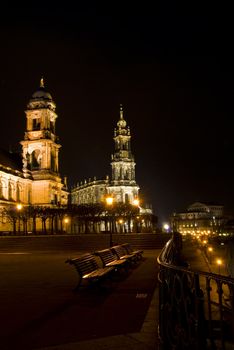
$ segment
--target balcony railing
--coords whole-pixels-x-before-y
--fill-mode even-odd
[[[198,350],[209,349],[234,349],[234,279],[222,276],[216,274],[190,270],[181,259],[182,241],[178,235],[174,235],[167,243],[158,258],[158,263],[160,267],[159,276],[159,327],[158,331],[161,345],[161,349],[165,350],[200,349]]]

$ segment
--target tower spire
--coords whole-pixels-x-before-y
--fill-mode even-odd
[[[112,178],[111,182],[112,186],[120,186],[123,190],[122,194],[121,194],[123,202],[128,202],[133,203],[134,198],[137,196],[139,187],[137,185],[135,179],[135,163],[133,154],[131,152],[131,138],[130,129],[127,125],[127,123],[123,115],[123,107],[120,103],[120,115],[119,119],[117,123],[117,127],[114,132],[114,154],[112,154],[111,162],[112,172]],[[131,190],[128,189],[131,188]]]
[[[46,87],[44,85],[44,80],[43,75],[40,80],[40,87],[42,88]]]
[[[125,119],[123,117],[123,106],[124,105],[120,104],[120,120],[121,120]]]

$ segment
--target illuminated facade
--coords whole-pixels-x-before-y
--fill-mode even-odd
[[[187,208],[187,211],[180,213],[174,213],[171,218],[171,226],[175,230],[179,232],[184,235],[188,234],[197,235],[207,235],[212,234],[219,233],[224,222],[224,207],[221,205],[207,203],[195,202]]]
[[[134,204],[134,202],[138,197],[139,187],[135,180],[135,165],[134,157],[131,151],[131,135],[130,130],[123,116],[123,110],[121,105],[120,110],[120,117],[114,132],[114,152],[111,158],[112,177],[107,176],[105,180],[95,180],[97,179],[82,182],[72,189],[71,194],[71,199],[73,204],[81,204],[96,203],[104,201],[107,196],[112,196],[116,203],[120,202]]]
[[[11,205],[16,205],[17,202],[27,205],[49,206],[62,204],[66,204],[68,199],[68,193],[65,184],[63,183],[59,174],[59,150],[61,146],[58,142],[58,138],[55,132],[55,127],[57,116],[55,111],[56,106],[49,92],[45,90],[43,79],[41,79],[40,86],[38,90],[33,94],[27,106],[26,112],[26,129],[23,141],[19,142],[22,146],[22,155],[16,155],[2,151],[0,153],[0,207],[5,207]],[[1,230],[7,227],[0,228]]]

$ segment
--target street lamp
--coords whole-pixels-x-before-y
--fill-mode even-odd
[[[217,259],[217,262],[216,260],[219,270],[219,275],[220,273],[220,267],[222,264],[222,260],[221,259]]]
[[[21,203],[18,203],[16,206],[16,207],[19,212],[22,208],[23,207]]]
[[[16,206],[16,208],[18,212],[19,214],[20,212],[21,211],[23,207],[21,203],[18,203]],[[18,221],[19,219],[18,224],[18,233],[20,233],[20,224],[21,226],[20,219],[20,215],[18,215]]]
[[[113,245],[112,233],[113,227],[113,217],[111,212],[110,218],[111,216],[110,225],[110,247],[114,246]],[[106,202],[106,204],[111,210],[113,205],[114,200],[112,196],[107,196],[105,200]]]
[[[119,222],[120,228],[120,233],[124,232],[123,231],[123,227],[122,225],[123,223],[123,219],[119,219],[118,224]]]
[[[130,226],[129,228],[130,228],[130,232],[131,232],[131,226],[130,225],[132,224],[132,225],[138,234],[139,230],[139,226],[138,219],[139,221],[139,216],[137,216],[136,219],[132,220],[134,219],[131,219],[131,223],[129,226]],[[132,202],[131,204],[135,207],[138,208],[138,212],[137,213],[141,212],[140,211],[140,207],[139,206],[140,202],[139,198],[135,197]]]
[[[138,198],[135,198],[133,201],[133,205],[135,206],[139,206],[139,202],[140,203]]]
[[[212,261],[211,257],[212,257],[213,248],[212,247],[208,247],[209,259],[210,265]]]
[[[106,196],[106,203],[109,207],[110,206],[113,204],[113,197],[108,196],[107,198]]]
[[[167,233],[168,233],[170,228],[169,224],[165,223],[163,226],[164,231]]]
[[[69,221],[69,219],[67,218],[64,219],[65,228],[65,232],[67,232],[67,225]]]

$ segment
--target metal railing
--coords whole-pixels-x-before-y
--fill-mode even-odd
[[[234,349],[234,279],[216,274],[199,271],[193,271],[181,260],[182,240],[176,233],[167,243],[163,249],[157,260],[160,268],[158,277],[159,281],[159,324],[158,333],[160,341],[160,348],[163,350],[202,349]]]

